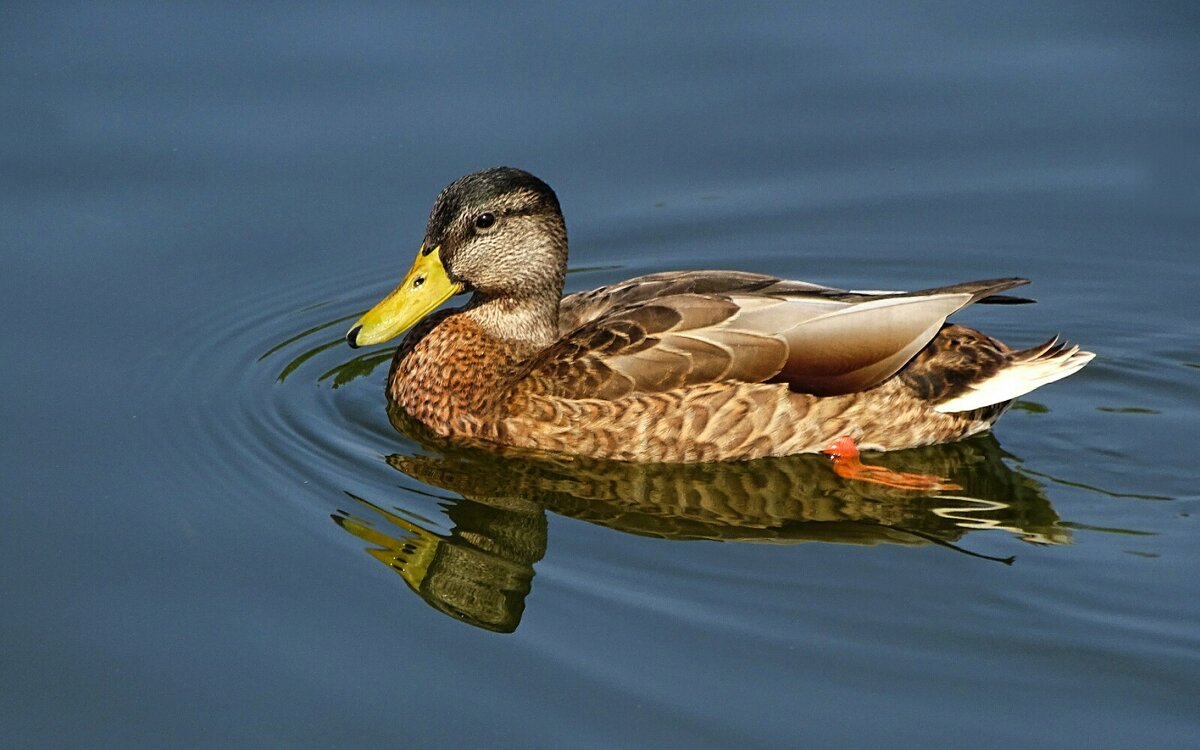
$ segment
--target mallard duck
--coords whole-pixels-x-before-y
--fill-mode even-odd
[[[351,347],[383,343],[412,328],[395,353],[388,379],[388,395],[400,409],[441,436],[519,448],[639,462],[731,461],[818,451],[847,436],[861,449],[894,450],[956,440],[987,430],[1018,396],[1080,370],[1094,355],[1053,340],[1018,351],[974,329],[946,322],[946,317],[975,302],[1018,301],[1001,293],[1029,282],[1021,278],[990,279],[910,292],[851,291],[738,271],[692,271],[657,273],[562,298],[568,247],[564,220],[555,191],[531,173],[511,168],[494,168],[464,176],[447,186],[435,201],[416,260],[398,287],[357,321],[346,336]],[[444,301],[462,292],[472,295],[463,307],[434,312]]]

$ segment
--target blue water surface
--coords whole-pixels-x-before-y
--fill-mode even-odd
[[[886,747],[1063,748],[1193,747],[1200,744],[1200,501],[1194,452],[1200,388],[1194,293],[1200,222],[1200,13],[1191,3],[799,3],[610,5],[453,3],[128,3],[7,3],[0,31],[0,425],[0,475],[7,498],[0,531],[0,745],[7,747],[429,747],[572,748]],[[571,291],[674,268],[737,268],[855,288],[922,288],[974,278],[1025,275],[1038,305],[968,309],[960,320],[1022,347],[1060,332],[1098,355],[1082,373],[1029,395],[984,439],[869,461],[952,476],[964,491],[930,496],[856,485],[836,477],[823,457],[681,471],[524,463],[431,448],[392,426],[383,395],[387,349],[352,353],[339,340],[352,319],[394,285],[417,249],[433,196],[457,175],[501,163],[529,169],[556,188],[571,232]]]

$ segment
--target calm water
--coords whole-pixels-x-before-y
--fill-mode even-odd
[[[612,11],[531,5],[501,12],[492,4],[181,7],[136,3],[8,4],[0,30],[0,295],[4,308],[0,552],[0,743],[6,747],[823,747],[1193,747],[1200,743],[1200,510],[1195,453],[1200,381],[1194,290],[1200,221],[1200,14],[1187,3],[945,5],[842,2],[794,11],[789,4]],[[558,189],[572,236],[572,291],[672,267],[733,267],[855,287],[917,288],[982,276],[1027,275],[1039,306],[971,309],[960,319],[1022,346],[1060,331],[1099,355],[1080,375],[1032,394],[985,439],[872,460],[952,476],[964,490],[927,497],[838,480],[822,457],[683,468],[516,462],[419,442],[392,427],[382,394],[388,351],[352,352],[338,342],[349,321],[394,284],[415,252],[433,196],[458,174],[499,163],[525,167]]]

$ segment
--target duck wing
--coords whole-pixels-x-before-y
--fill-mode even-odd
[[[641,303],[651,302],[675,295],[688,294],[715,295],[734,294],[844,293],[844,290],[806,282],[787,280],[767,275],[737,271],[701,270],[663,272],[640,276],[616,284],[576,293],[564,297],[560,304],[559,329],[565,334],[617,310]]]
[[[1026,282],[1023,278],[973,282],[915,292],[851,292],[748,274],[727,283],[759,284],[759,291],[723,293],[673,293],[637,300],[641,290],[608,288],[635,301],[608,308],[581,325],[530,361],[522,386],[530,391],[559,397],[613,399],[639,392],[658,392],[710,382],[785,383],[793,390],[825,396],[858,391],[875,386],[899,370],[932,339],[950,314],[973,302]],[[696,273],[685,280],[656,274],[662,290],[695,283]],[[579,310],[597,301],[581,300]]]
[[[951,291],[960,287],[972,290],[983,284],[987,290],[994,281],[1004,282],[1002,289],[1027,284],[1028,280],[1016,278],[974,282],[917,292],[874,290],[868,291],[850,290],[749,272],[712,270],[662,272],[640,276],[619,283],[567,295],[560,303],[559,329],[565,335],[586,324],[622,308],[680,294],[720,295],[737,294],[820,298],[850,302],[891,297]],[[984,294],[976,294],[971,302],[985,304],[1027,304],[1034,300],[989,291]]]

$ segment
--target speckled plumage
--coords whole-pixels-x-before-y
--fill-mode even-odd
[[[462,178],[442,192],[431,215],[425,246],[441,248],[447,276],[475,295],[464,307],[431,315],[411,330],[398,350],[389,377],[388,395],[400,408],[439,434],[525,448],[630,461],[677,462],[741,460],[816,451],[845,434],[867,449],[891,450],[956,440],[988,429],[1010,404],[1012,396],[989,404],[989,383],[1034,388],[1080,369],[1092,355],[1053,342],[1019,352],[973,329],[945,323],[945,317],[974,302],[1020,301],[1000,294],[1027,281],[1014,278],[972,282],[915,292],[853,292],[750,273],[704,271],[655,274],[560,299],[566,262],[566,231],[551,188],[520,170],[498,169]],[[485,230],[474,230],[472,220],[484,211],[497,217]],[[980,404],[964,411],[939,411],[938,404]]]

